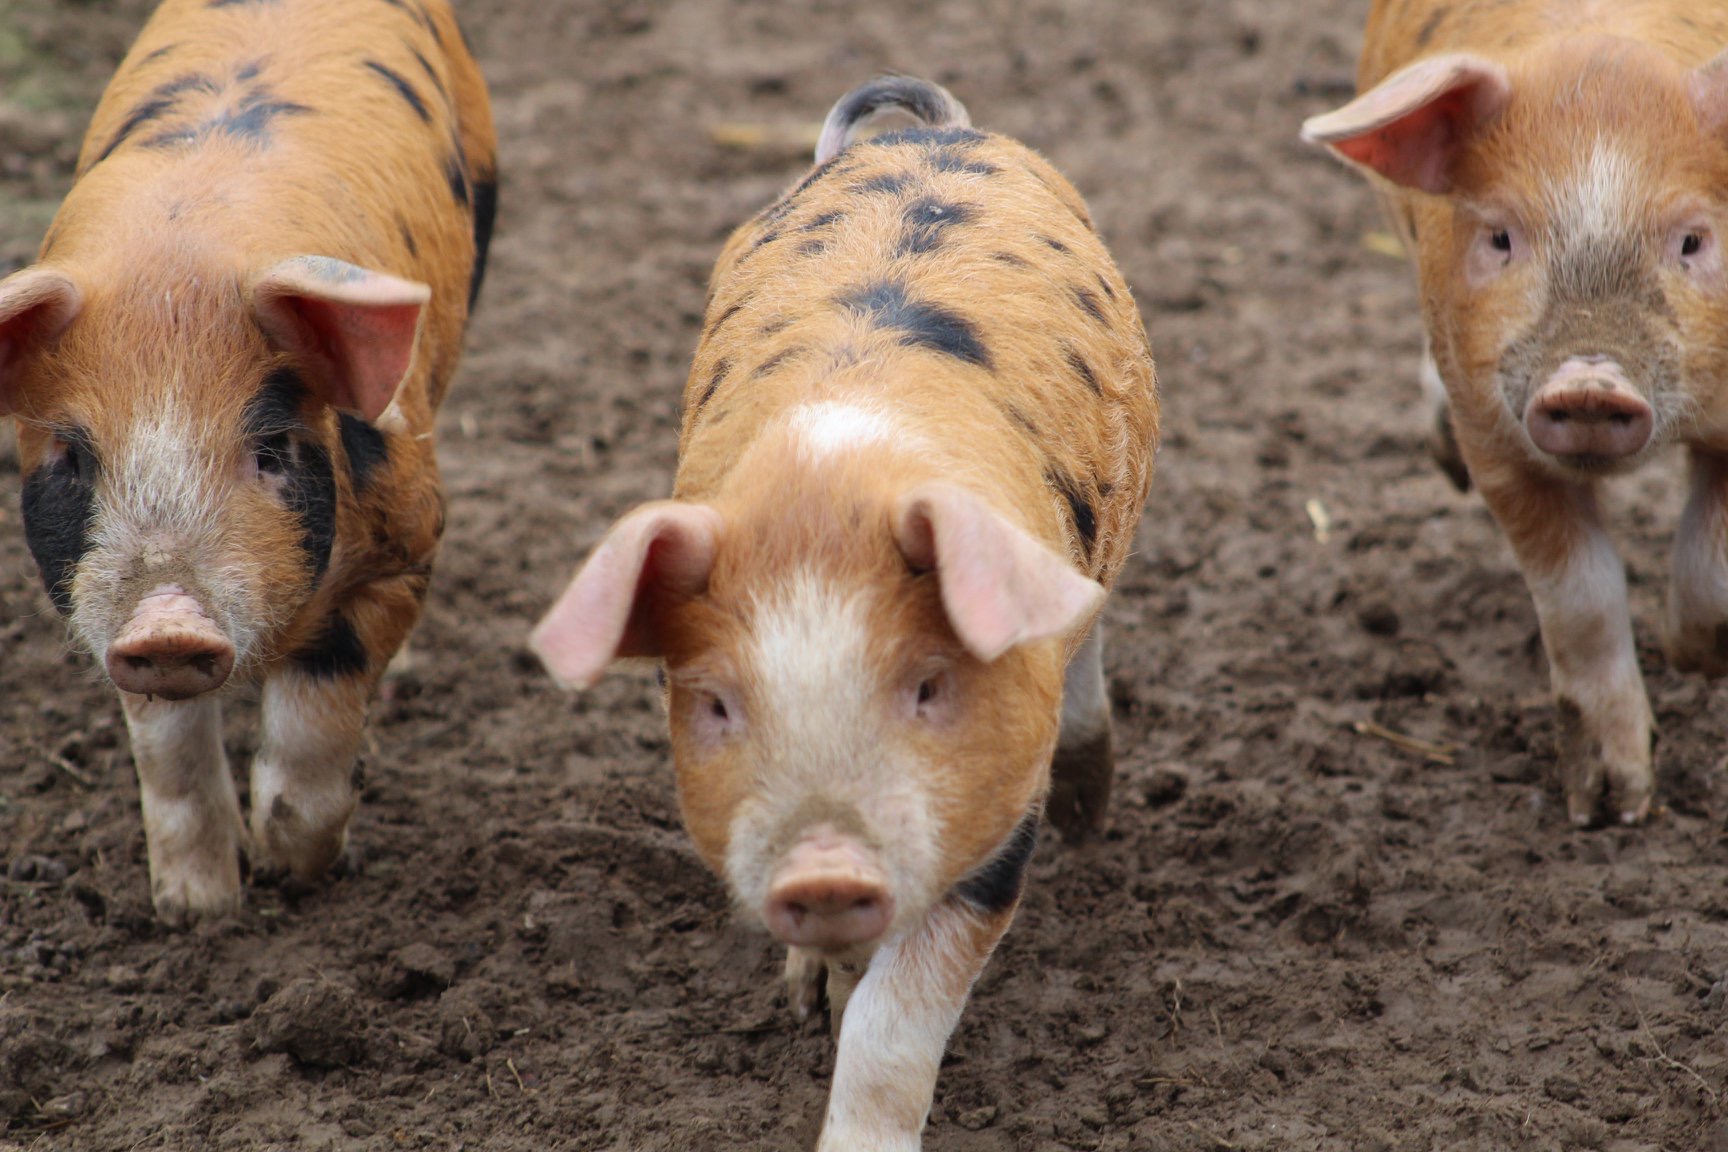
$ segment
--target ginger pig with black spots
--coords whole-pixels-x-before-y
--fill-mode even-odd
[[[432,422],[459,360],[463,330],[482,275],[494,204],[494,145],[486,90],[449,7],[441,0],[168,1],[152,16],[106,91],[83,145],[75,181],[33,265],[0,282],[0,411],[18,418],[25,536],[54,605],[120,691],[138,773],[155,908],[170,923],[229,913],[240,904],[243,850],[257,869],[317,878],[340,856],[358,796],[356,761],[367,705],[380,675],[417,620],[444,520]],[[222,745],[222,690],[238,680],[261,684],[263,732],[251,771],[251,828],[244,824]]]
[[[729,240],[713,278],[705,330],[686,389],[680,464],[673,497],[631,511],[604,538],[533,636],[545,663],[565,683],[588,686],[619,656],[662,660],[682,811],[697,848],[747,910],[788,946],[789,998],[801,1017],[816,1008],[823,971],[839,1048],[820,1150],[906,1152],[918,1148],[944,1048],[977,976],[1014,915],[1043,810],[1075,834],[1102,824],[1112,763],[1098,619],[1107,589],[1123,565],[1150,482],[1158,422],[1153,363],[1137,310],[1072,186],[1026,146],[969,128],[965,110],[935,84],[891,76],[851,92],[829,114],[812,173]],[[856,141],[857,126],[883,106],[911,112],[919,127]]]

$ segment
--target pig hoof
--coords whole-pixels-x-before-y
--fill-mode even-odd
[[[1728,675],[1728,621],[1706,627],[1696,627],[1681,629],[1669,637],[1666,645],[1669,662],[1677,671],[1700,674],[1713,680]]]
[[[152,884],[153,905],[160,921],[171,928],[186,928],[201,920],[215,920],[235,915],[240,909],[243,898],[237,859],[227,875],[186,872],[175,876],[157,878]]]
[[[1058,746],[1052,764],[1052,784],[1045,812],[1051,824],[1059,830],[1066,841],[1077,842],[1102,833],[1105,827],[1114,771],[1114,759],[1110,732],[1106,730],[1071,746]]]
[[[788,1001],[795,1019],[802,1024],[810,1019],[821,1007],[827,966],[818,954],[798,947],[790,947],[788,953],[785,970],[785,978]]]
[[[316,827],[282,796],[276,796],[261,820],[254,812],[254,838],[259,855],[258,868],[261,873],[289,873],[300,882],[310,884],[321,880],[343,857],[348,845],[347,820],[353,809],[352,803],[332,830],[329,823]]]

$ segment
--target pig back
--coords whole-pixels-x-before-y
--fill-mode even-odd
[[[1122,564],[1150,481],[1158,424],[1154,371],[1145,332],[1127,286],[1100,241],[1080,196],[1044,159],[1010,139],[964,128],[915,128],[856,143],[820,166],[731,237],[714,272],[702,339],[686,386],[678,496],[712,498],[750,442],[787,409],[821,400],[884,406],[984,494],[1108,587]]]
[[[41,258],[82,268],[97,279],[122,276],[153,248],[204,252],[238,278],[299,254],[326,256],[431,286],[415,368],[402,387],[402,412],[412,425],[430,420],[458,360],[461,335],[482,275],[495,204],[494,143],[485,86],[447,4],[434,0],[407,5],[327,0],[272,4],[168,0],[152,16],[102,97],[81,151],[76,182],[45,241]]]
[[[1366,91],[1407,64],[1428,56],[1466,51],[1505,61],[1563,37],[1597,35],[1639,41],[1659,48],[1683,67],[1695,67],[1717,54],[1728,42],[1728,3],[1723,0],[1616,0],[1612,3],[1581,4],[1560,0],[1375,0],[1368,22],[1358,73],[1358,91]]]

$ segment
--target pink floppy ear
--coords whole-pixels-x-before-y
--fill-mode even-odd
[[[327,257],[298,256],[266,269],[251,285],[252,304],[258,323],[277,346],[291,353],[312,359],[322,369],[319,380],[307,382],[332,406],[374,421],[389,406],[412,363],[422,312],[431,295],[429,286],[380,273]]]
[[[553,676],[569,687],[591,687],[615,658],[659,655],[644,594],[654,589],[695,596],[706,588],[715,560],[722,522],[719,513],[705,505],[662,500],[633,510],[609,531],[529,637],[529,644]]]
[[[1019,528],[970,491],[948,484],[934,483],[913,490],[901,499],[894,514],[893,531],[898,547],[911,565],[936,569],[944,608],[956,634],[974,656],[987,663],[1016,645],[1072,633],[1091,619],[1105,596],[1102,586],[1077,572],[1068,561]]]
[[[1728,51],[1725,51],[1691,73],[1690,82],[1693,99],[1701,119],[1709,130],[1720,132],[1728,127]]]
[[[17,358],[30,342],[52,340],[64,332],[81,308],[81,296],[75,284],[64,273],[45,266],[34,266],[20,271],[0,282],[0,416],[11,414],[21,407],[16,368]]]
[[[1511,84],[1503,67],[1491,61],[1467,54],[1451,54],[1423,60],[1398,72],[1342,108],[1307,120],[1300,133],[1305,141],[1325,145],[1348,161],[1369,169],[1398,185],[1432,193],[1443,193],[1451,189],[1453,165],[1468,138],[1503,112],[1511,97]]]

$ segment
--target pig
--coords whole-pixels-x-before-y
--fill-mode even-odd
[[[1633,639],[1624,570],[1608,535],[1596,491],[1601,480],[1633,471],[1671,442],[1687,445],[1691,490],[1675,541],[1664,638],[1673,666],[1718,677],[1728,669],[1728,275],[1721,249],[1728,207],[1728,2],[1672,0],[1561,4],[1548,0],[1377,0],[1370,13],[1356,99],[1303,125],[1303,134],[1368,174],[1415,263],[1427,336],[1421,378],[1430,403],[1436,456],[1462,488],[1473,481],[1510,543],[1534,599],[1557,705],[1557,757],[1569,818],[1580,826],[1606,819],[1635,825],[1652,811],[1655,732]]]
[[[1134,303],[1073,187],[1023,144],[972,129],[964,107],[936,84],[893,76],[866,83],[837,102],[823,127],[812,172],[730,237],[713,275],[702,337],[688,378],[674,494],[631,511],[607,532],[530,638],[549,670],[566,685],[590,686],[617,657],[660,661],[683,819],[703,860],[724,878],[740,906],[787,947],[787,994],[800,1020],[819,1009],[823,979],[839,1048],[820,1150],[917,1150],[944,1048],[974,981],[1016,911],[1055,767],[1051,818],[1075,836],[1102,826],[1113,757],[1097,615],[1127,552],[1150,482],[1158,425],[1153,358]],[[886,109],[910,115],[913,126],[860,141],[860,127]]]
[[[0,282],[0,411],[17,417],[25,537],[52,603],[119,692],[136,762],[154,908],[171,925],[232,913],[241,904],[243,853],[256,872],[316,880],[343,854],[361,783],[357,757],[368,702],[383,670],[417,620],[445,517],[432,439],[434,415],[457,365],[465,323],[480,285],[496,202],[493,135],[484,83],[444,0],[296,0],[291,4],[166,0],[147,23],[102,98],[82,147],[73,184],[33,264]],[[221,700],[238,683],[259,686],[262,735],[250,774],[251,827],[243,820],[222,745]]]

